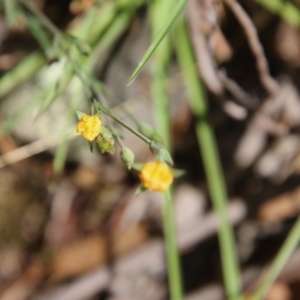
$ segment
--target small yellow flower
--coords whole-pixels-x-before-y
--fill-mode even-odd
[[[85,115],[81,118],[77,125],[77,132],[81,134],[85,139],[91,142],[92,141],[100,134],[101,130],[102,123],[100,119],[98,114],[97,114],[93,116]]]
[[[150,162],[145,164],[142,168],[139,176],[142,183],[143,187],[151,191],[153,191],[164,192],[168,190],[173,181],[173,174],[171,170],[165,163],[158,161],[156,162]]]

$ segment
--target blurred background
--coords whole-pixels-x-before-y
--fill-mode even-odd
[[[53,32],[44,35],[26,10],[13,12],[15,1],[4,0],[0,5],[0,299],[7,300],[88,300],[158,300],[169,299],[168,283],[162,225],[162,195],[148,192],[135,196],[139,181],[136,171],[128,171],[120,160],[118,147],[115,154],[102,154],[96,149],[91,153],[87,143],[81,137],[69,137],[76,127],[76,109],[89,113],[90,107],[77,76],[69,75],[66,59],[56,48]],[[243,291],[252,291],[286,237],[300,211],[300,95],[300,5],[300,1],[277,1],[281,6],[268,5],[269,1],[238,0],[249,19],[229,5],[231,1],[211,0],[190,0],[183,12],[197,61],[207,62],[199,67],[209,108],[209,116],[215,132],[229,198],[228,214],[235,233],[237,251],[242,273]],[[93,0],[33,0],[36,6],[59,30],[81,37],[87,44],[75,39],[71,41],[92,49],[79,62],[82,69],[89,71],[117,98],[131,115],[154,126],[152,83],[153,64],[151,58],[134,82],[127,86],[129,79],[154,37],[151,19],[151,1],[98,1],[96,6]],[[212,207],[195,131],[195,120],[187,99],[186,85],[175,51],[170,51],[167,84],[171,116],[171,136],[175,166],[186,173],[175,181],[174,194],[175,217],[181,260],[185,300],[203,299],[212,300],[224,299],[218,237],[218,218]],[[291,300],[300,298],[300,248],[290,258],[266,297],[267,300]],[[154,157],[147,145],[125,129],[121,129],[126,144],[134,153],[138,162],[150,161]],[[133,126],[135,121],[126,115],[121,106],[112,101],[107,104],[115,115]],[[92,9],[97,17],[86,27]],[[176,34],[171,27],[170,41],[176,40]]]

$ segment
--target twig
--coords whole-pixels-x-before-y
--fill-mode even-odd
[[[245,11],[241,6],[236,0],[224,0],[225,2],[232,11],[236,17],[243,29],[248,39],[249,45],[256,59],[257,68],[259,73],[260,79],[263,85],[268,92],[269,96],[273,97],[277,95],[278,89],[278,85],[275,79],[271,76],[269,72],[269,68],[267,60],[265,56],[263,48],[259,40],[258,36],[257,31],[252,21]]]
[[[217,72],[217,73],[220,79],[226,88],[234,97],[237,103],[248,109],[252,110],[256,108],[258,104],[256,99],[253,98],[245,91],[234,81],[228,77],[224,69]]]
[[[31,144],[20,147],[14,150],[4,154],[0,157],[0,168],[2,168],[8,165],[15,163],[19,161],[30,157],[34,155],[42,152],[47,150],[60,144],[62,139],[65,134],[66,133],[57,133],[43,138],[39,140],[32,142]]]

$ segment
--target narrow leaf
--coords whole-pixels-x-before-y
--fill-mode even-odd
[[[146,191],[147,189],[141,185],[142,186],[139,186],[135,192],[135,196],[137,196]]]
[[[155,50],[159,45],[165,36],[172,25],[174,23],[188,1],[189,0],[181,0],[174,9],[171,13],[170,17],[162,28],[157,35],[153,41],[144,55],[138,66],[134,71],[129,80],[128,85],[133,82],[133,81],[138,75]]]
[[[81,119],[83,116],[87,115],[87,114],[81,111],[77,110],[76,113],[79,120],[81,120]]]
[[[90,142],[88,142],[89,144],[90,151],[93,152],[94,145],[94,141]]]

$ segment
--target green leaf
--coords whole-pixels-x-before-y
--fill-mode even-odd
[[[76,136],[81,134],[77,132],[75,128],[69,135],[69,137],[71,137]]]
[[[39,53],[33,53],[27,57],[22,60],[17,66],[7,73],[0,78],[0,98],[4,97],[9,93],[28,80],[33,77],[36,72],[42,67],[45,62],[45,57]]]
[[[120,156],[123,163],[126,167],[130,170],[134,162],[135,156],[131,149],[130,149],[127,147],[122,147],[120,152]]]
[[[135,192],[135,196],[138,196],[139,195],[147,190],[144,186],[140,185]]]
[[[93,152],[94,144],[93,140],[92,142],[88,142],[89,144],[90,151]]]
[[[171,166],[175,165],[174,164],[173,160],[170,154],[165,148],[161,148],[159,151],[159,159],[164,162],[170,165]]]
[[[102,126],[101,129],[101,135],[104,140],[108,141],[112,139],[113,139],[113,134],[109,129],[104,126]]]
[[[141,170],[143,166],[144,165],[140,163],[136,163],[136,162],[132,164],[132,168],[137,171],[141,171]]]
[[[175,178],[177,178],[182,176],[187,173],[185,172],[187,171],[178,169],[173,169],[172,171]]]
[[[3,5],[4,3],[4,8],[5,16],[8,26],[12,28],[16,27],[18,23],[18,12],[17,5],[15,0],[4,0]]]
[[[133,81],[138,75],[153,53],[159,45],[165,36],[172,25],[174,23],[188,1],[189,0],[181,0],[174,9],[171,13],[169,18],[165,24],[161,29],[147,50],[143,57],[138,66],[134,71],[129,80],[128,85],[133,82]]]
[[[162,140],[161,136],[148,124],[143,122],[140,122],[138,125],[138,130],[144,135],[150,139],[155,141],[157,142],[161,142]]]
[[[57,178],[62,174],[67,158],[69,147],[69,142],[65,137],[63,141],[61,143],[56,150],[53,165],[53,172],[55,177]]]
[[[85,113],[77,110],[76,113],[79,120],[81,120],[83,116],[88,115]]]
[[[44,28],[42,27],[40,23],[36,18],[29,15],[24,14],[24,16],[26,16],[27,23],[32,34],[36,39],[42,47],[44,49],[45,53],[48,53],[52,47],[51,42],[49,38],[48,34]]]
[[[276,14],[277,14],[284,20],[291,25],[295,27],[299,27],[300,25],[300,11],[297,7],[297,6],[292,3],[288,1],[280,0],[257,0],[255,1],[262,5],[267,9]]]

